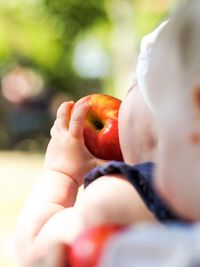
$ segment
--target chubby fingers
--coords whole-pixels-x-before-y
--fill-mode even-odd
[[[69,101],[71,102],[66,102],[62,103],[57,112],[57,116],[53,126],[51,130],[51,136],[53,136],[55,132],[56,133],[63,131],[61,130],[66,130],[68,129],[70,133],[74,138],[79,139],[83,136],[84,126],[84,122],[87,115],[89,109],[89,105],[86,103],[78,102],[74,105],[74,101]]]
[[[81,138],[83,136],[84,126],[84,122],[86,117],[89,110],[89,105],[86,103],[76,103],[73,110],[71,117],[71,119],[69,125],[69,131],[72,136],[77,139]]]
[[[61,104],[57,111],[57,114],[56,119],[53,126],[51,130],[51,135],[52,137],[55,131],[59,131],[66,130],[69,126],[70,116],[72,108],[74,104],[74,102],[72,101],[68,102],[65,102]]]
[[[68,102],[66,102],[62,103],[60,107],[58,109],[57,114],[58,126],[60,126],[61,128],[65,128],[67,127],[68,129],[70,118],[71,110],[74,104],[74,102],[72,101]]]

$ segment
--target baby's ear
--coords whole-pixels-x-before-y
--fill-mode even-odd
[[[200,144],[200,82],[199,84],[195,89],[193,92],[192,99],[193,110],[194,114],[196,129],[192,132],[189,135],[189,140],[192,144],[197,145],[195,144]]]

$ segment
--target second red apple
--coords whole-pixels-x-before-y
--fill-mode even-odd
[[[120,233],[126,229],[127,229],[126,226],[114,224],[109,224],[105,225],[101,225],[95,226],[86,230],[78,236],[78,237],[70,246],[68,251],[69,266],[72,267],[97,267],[104,251],[106,243],[111,238],[115,236]]]

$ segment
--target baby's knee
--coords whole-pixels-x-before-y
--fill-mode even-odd
[[[82,193],[76,204],[76,209],[77,207],[81,215],[82,221],[88,226],[99,224],[109,223],[114,220],[113,216],[114,206],[113,199],[111,199],[109,195],[107,186],[102,183],[101,179],[98,179],[90,184]],[[111,187],[110,190],[114,190]]]
[[[89,226],[100,224],[113,223],[126,225],[145,220],[151,220],[153,216],[148,212],[143,202],[134,188],[131,184],[120,176],[118,177],[107,176],[98,179],[92,183],[86,188],[77,202],[76,206],[79,210],[83,223]]]

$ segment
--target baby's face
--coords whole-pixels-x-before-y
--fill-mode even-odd
[[[119,135],[120,143],[124,159],[126,163],[133,164],[140,163],[146,161],[154,160],[154,153],[156,146],[157,140],[155,130],[154,120],[150,111],[144,102],[136,83],[129,88],[126,96],[121,105],[119,113]]]

